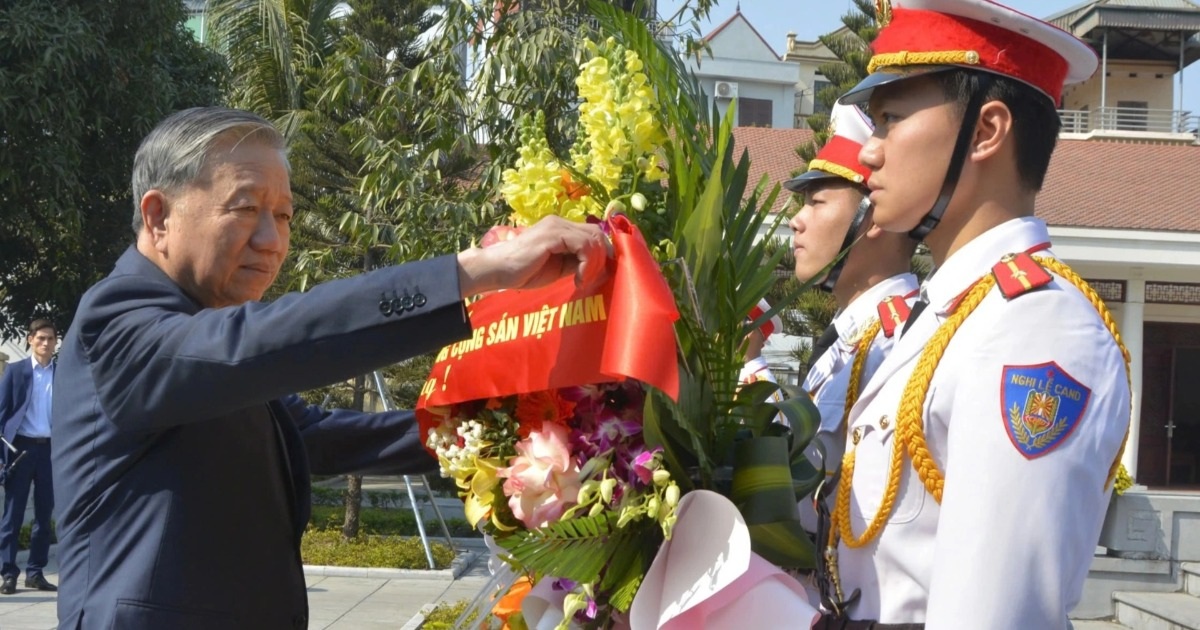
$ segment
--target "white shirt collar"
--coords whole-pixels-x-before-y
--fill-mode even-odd
[[[946,260],[926,281],[922,289],[922,294],[940,315],[945,315],[960,295],[985,274],[1006,254],[1025,252],[1037,246],[1050,243],[1050,238],[1046,225],[1042,220],[1032,217],[1020,217],[1008,221],[988,230],[965,245]]]
[[[878,315],[878,306],[881,301],[892,296],[909,294],[918,288],[918,280],[913,273],[902,273],[884,280],[869,288],[852,301],[843,312],[835,316],[834,323],[839,335],[839,339],[848,344],[852,344],[858,337],[862,329],[871,323]]]
[[[31,354],[29,357],[32,366],[34,370],[43,369],[48,369],[53,368],[54,364],[53,357],[47,365],[43,367],[37,360],[35,356]]]

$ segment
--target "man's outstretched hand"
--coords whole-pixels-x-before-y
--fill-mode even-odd
[[[483,248],[474,248],[458,253],[460,291],[464,297],[501,289],[528,289],[543,286],[568,275],[574,275],[578,286],[592,288],[606,278],[607,259],[611,254],[611,243],[598,226],[573,222],[553,215],[522,231],[514,237],[500,240]]]

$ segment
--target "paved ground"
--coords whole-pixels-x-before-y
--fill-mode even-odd
[[[399,630],[427,604],[472,599],[487,581],[486,554],[474,553],[475,559],[456,580],[449,571],[395,571],[400,577],[349,577],[321,574],[341,571],[321,568],[306,571],[309,597],[311,630]],[[12,595],[0,595],[0,630],[49,630],[57,627],[56,595],[23,588],[24,573],[18,578],[18,591]],[[404,485],[395,478],[366,478],[363,489],[403,489]],[[45,574],[52,583],[58,584],[56,548],[52,547]],[[482,541],[465,541],[458,539],[456,544],[468,551],[484,552]],[[23,570],[27,552],[19,552],[18,564]],[[32,521],[32,500],[24,522]],[[429,534],[437,540],[435,532]]]
[[[468,570],[455,580],[446,570],[423,575],[413,571],[408,577],[394,578],[330,577],[310,574],[307,578],[310,610],[310,630],[399,630],[427,604],[473,598],[487,581],[486,560],[481,554]],[[18,581],[18,592],[13,595],[0,595],[0,627],[4,630],[49,630],[57,627],[56,598],[55,593],[45,593],[23,588],[24,574]],[[54,550],[45,576],[53,583],[58,582]],[[23,567],[25,553],[19,554],[19,565]]]

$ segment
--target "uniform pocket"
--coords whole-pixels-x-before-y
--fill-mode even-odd
[[[900,524],[910,522],[919,515],[924,505],[926,492],[904,451],[897,461],[893,461],[894,438],[894,426],[885,429],[872,425],[863,425],[854,429],[858,432],[858,443],[855,447],[855,460],[852,484],[851,519],[855,532],[859,533],[875,518],[888,491],[889,479],[894,467],[900,467],[900,479],[892,509],[886,522]]]
[[[235,616],[228,612],[200,609],[175,607],[156,603],[126,599],[117,600],[111,630],[225,630],[235,627]]]

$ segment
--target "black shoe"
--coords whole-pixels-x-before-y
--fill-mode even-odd
[[[28,588],[33,588],[40,591],[56,592],[59,589],[54,585],[48,582],[43,575],[38,574],[34,576],[27,576],[24,585]],[[8,581],[6,580],[5,584],[7,585]]]
[[[0,594],[10,595],[16,593],[16,577],[4,577],[2,585],[0,585]]]

